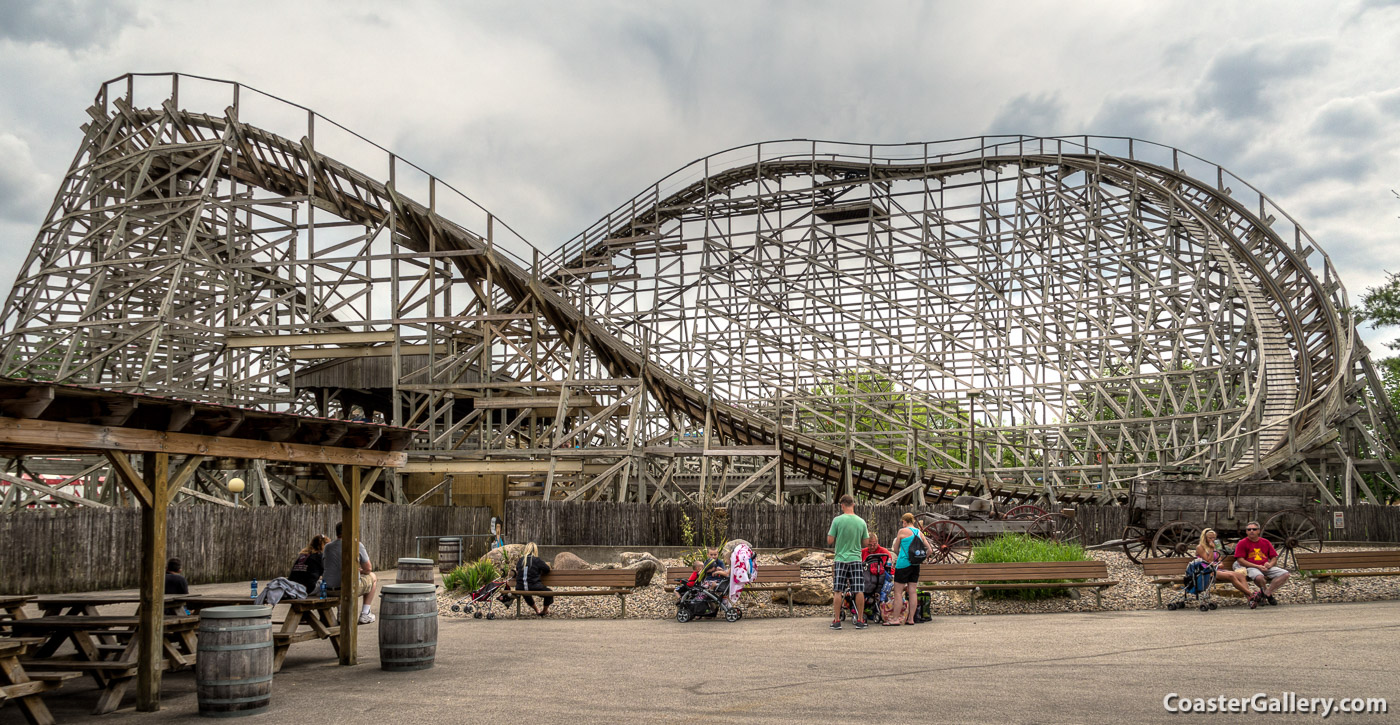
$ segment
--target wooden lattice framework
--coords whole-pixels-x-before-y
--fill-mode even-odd
[[[1393,491],[1400,429],[1359,339],[1337,274],[1316,242],[1268,198],[1226,170],[1174,149],[1131,139],[994,137],[891,146],[795,141],[744,146],[701,159],[669,175],[547,256],[453,188],[311,111],[233,83],[173,75],[127,75],[102,86],[82,144],[11,294],[0,339],[0,372],[196,400],[334,415],[354,404],[390,423],[422,429],[405,471],[506,474],[514,496],[635,500],[783,501],[858,491],[887,502],[983,492],[1011,500],[1112,500],[1129,479],[1180,473],[1226,480],[1268,476],[1313,481],[1323,499],[1374,500]],[[379,496],[404,500],[388,480]]]

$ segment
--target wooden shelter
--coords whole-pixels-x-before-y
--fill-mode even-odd
[[[0,455],[28,455],[40,453],[99,454],[108,458],[121,481],[137,498],[142,509],[141,536],[138,710],[159,710],[163,609],[167,509],[175,494],[188,482],[202,462],[210,458],[241,458],[318,466],[331,483],[342,508],[344,550],[354,552],[358,549],[360,508],[370,487],[386,468],[403,466],[413,430],[366,423],[245,409],[28,380],[0,379]],[[340,664],[356,664],[357,598],[352,588],[345,587],[340,596]],[[357,556],[342,556],[343,581],[357,581]],[[142,456],[139,468],[131,462],[134,454]]]

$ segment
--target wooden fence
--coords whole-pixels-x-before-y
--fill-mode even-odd
[[[695,507],[672,504],[649,506],[633,503],[512,501],[506,505],[507,539],[514,542],[533,541],[542,545],[573,546],[686,546],[682,533],[682,515],[696,516]],[[751,505],[728,505],[728,538],[742,538],[760,548],[782,548],[798,546],[824,547],[829,525],[838,508],[831,505]],[[1400,507],[1362,505],[1349,507],[1312,506],[1309,511],[1321,526],[1325,541],[1400,542]],[[1130,509],[1120,506],[1077,506],[1076,515],[1084,529],[1086,546],[1120,538],[1129,520]],[[948,512],[950,505],[921,507],[857,506],[856,511],[887,544],[893,537],[901,514],[908,511]],[[1333,530],[1333,512],[1343,512],[1345,527]]]
[[[77,509],[45,511],[20,511],[0,516],[0,593],[15,594],[71,592],[137,587],[140,549],[139,511],[134,509]],[[182,558],[186,577],[194,584],[285,577],[296,554],[318,532],[334,536],[334,524],[340,520],[339,506],[287,506],[240,509],[211,506],[181,506],[170,509],[167,537],[169,556]],[[367,503],[363,509],[362,538],[376,569],[392,568],[398,558],[415,556],[415,535],[486,534],[491,510],[483,507],[429,507]],[[435,543],[424,541],[423,556],[436,557]]]

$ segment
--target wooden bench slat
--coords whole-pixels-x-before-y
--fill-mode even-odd
[[[83,673],[70,671],[53,671],[49,672],[26,672],[26,675],[32,680],[51,682],[61,682],[71,679],[83,677]]]
[[[1105,580],[1108,571],[1106,562],[1096,560],[1075,562],[1030,562],[987,564],[947,564],[922,566],[920,572],[919,589],[927,591],[955,590],[968,591],[973,615],[975,614],[978,594],[981,590],[1047,589],[1066,588],[1093,588],[1100,609],[1102,590],[1119,584],[1117,580]]]

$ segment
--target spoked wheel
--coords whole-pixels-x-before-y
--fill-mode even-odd
[[[922,530],[931,545],[931,550],[926,562],[932,564],[953,564],[966,563],[970,557],[971,545],[969,534],[962,525],[950,520],[940,520],[926,525]]]
[[[692,618],[692,611],[687,607],[677,607],[676,618],[678,622],[683,624],[689,622]]]
[[[1026,504],[1013,507],[1002,515],[1002,520],[1035,520],[1047,514],[1047,512],[1039,506]]]
[[[1314,518],[1305,512],[1297,509],[1278,512],[1265,521],[1260,535],[1271,542],[1279,555],[1276,565],[1291,571],[1297,571],[1296,552],[1313,553],[1321,552],[1323,547],[1322,528]]]
[[[1174,557],[1193,556],[1202,530],[1200,525],[1192,522],[1182,521],[1174,521],[1163,525],[1154,536],[1150,548],[1150,555],[1156,557]]]
[[[1082,527],[1077,520],[1062,513],[1054,513],[1045,515],[1035,519],[1029,532],[1033,535],[1060,543],[1077,544],[1083,544],[1083,534]]]
[[[1151,537],[1147,529],[1141,526],[1129,525],[1124,530],[1121,537],[1124,541],[1122,548],[1130,560],[1140,565],[1143,559],[1147,557]]]
[[[742,618],[743,615],[742,610],[737,607],[732,607],[725,612],[725,618],[727,622],[735,622]]]

